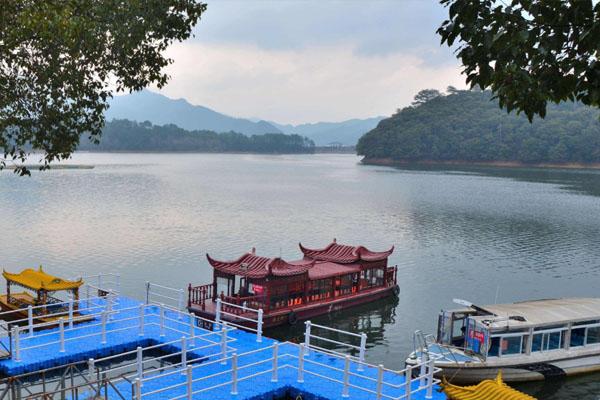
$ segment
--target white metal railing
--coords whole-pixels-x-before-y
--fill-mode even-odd
[[[145,327],[154,326],[159,326],[159,333],[161,337],[165,336],[165,331],[168,330],[189,336],[192,347],[196,338],[195,330],[199,329],[203,332],[212,332],[202,328],[198,322],[203,319],[192,314],[187,314],[187,322],[181,319],[171,318],[167,315],[166,310],[176,313],[185,314],[179,310],[175,310],[162,305],[157,306],[144,304],[114,310],[112,304],[112,294],[103,299],[105,304],[92,307],[93,309],[100,308],[100,311],[76,316],[69,312],[69,318],[23,326],[13,326],[11,332],[11,339],[12,357],[14,361],[20,361],[22,352],[28,350],[59,344],[59,352],[65,352],[67,344],[83,339],[93,337],[99,337],[102,344],[107,343],[107,334],[137,329],[139,336],[145,336]],[[26,335],[22,335],[23,331],[33,332],[36,328],[48,327],[58,325],[58,330]],[[26,345],[28,341],[33,339],[37,340],[43,337],[53,337],[58,339],[49,340],[39,344]],[[83,330],[92,330],[92,332],[66,338],[65,332],[75,332]],[[74,323],[90,319],[98,321],[74,326]],[[226,324],[222,323],[219,330],[228,331]],[[158,307],[158,314],[151,312]],[[115,326],[111,329],[108,324]],[[138,309],[137,313],[131,312]],[[158,316],[158,322],[155,321]]]
[[[218,298],[216,299],[215,320],[219,325],[223,319],[223,315],[229,316],[230,320],[227,321],[229,325],[232,325],[245,330],[249,330],[256,333],[257,337],[256,342],[262,342],[263,326],[263,315],[264,317],[263,308],[256,309],[248,307],[245,303],[243,305],[239,305],[223,301],[222,299]],[[239,320],[247,322],[256,326],[255,329],[249,326],[235,323],[231,319]],[[232,308],[240,310],[240,312],[246,314],[242,315],[225,311],[229,308]],[[247,315],[248,314],[256,314],[255,319]]]
[[[146,288],[145,298],[147,304],[167,304],[180,310],[184,310],[184,290],[170,287],[147,281],[145,286]]]
[[[95,297],[90,293],[95,290],[100,297],[103,293],[113,292],[111,293],[120,294],[120,275],[115,273],[98,273],[100,274],[85,275],[81,274],[77,277],[85,281],[84,282],[80,289],[80,294],[83,290],[86,298]]]
[[[366,344],[367,336],[365,333],[358,334],[322,325],[314,324],[309,320],[305,322],[304,342],[306,353],[308,354],[311,347],[325,352],[332,353],[343,357],[345,355],[335,351],[335,350],[325,348],[311,343],[311,339],[315,339],[348,349],[358,351],[359,355],[358,357],[352,357],[358,360],[360,371],[365,361]],[[329,338],[314,334],[313,327],[328,332],[332,332],[352,338],[357,338],[361,341],[358,346],[354,344],[343,342]]]
[[[156,395],[169,400],[190,399],[196,395],[229,385],[232,396],[238,394],[238,384],[242,381],[256,378],[263,375],[270,375],[270,382],[279,382],[279,371],[289,367],[297,371],[296,382],[303,383],[307,374],[339,385],[341,397],[350,397],[350,387],[358,392],[374,394],[377,399],[410,400],[413,394],[425,390],[425,398],[431,399],[434,385],[440,382],[433,375],[441,370],[434,366],[434,359],[429,359],[414,366],[410,366],[400,371],[389,370],[380,365],[363,364],[377,370],[377,378],[373,378],[357,370],[352,372],[351,365],[352,361],[349,355],[341,356],[315,349],[314,352],[332,356],[343,362],[344,368],[339,368],[327,363],[321,363],[307,356],[304,344],[284,343],[296,348],[294,352],[281,353],[279,343],[275,342],[273,345],[259,349],[239,354],[235,352],[227,356],[194,365],[180,364],[166,368],[155,374],[145,377],[136,377],[132,397],[136,400],[141,400],[146,397]],[[185,376],[179,382],[161,385],[157,383],[162,379],[178,374]],[[242,375],[240,371],[263,364],[264,367],[249,375]],[[256,361],[245,362],[251,356],[261,352],[272,353]],[[229,368],[212,371],[206,369],[217,364],[228,364]],[[405,381],[390,382],[389,376],[403,376]],[[210,378],[222,377],[218,383],[210,382]],[[419,375],[413,378],[413,371],[420,371]],[[149,391],[143,391],[146,386],[153,386]],[[200,382],[205,383],[198,389]],[[395,391],[394,396],[389,391]],[[317,368],[309,367],[314,364]],[[147,384],[154,381],[154,385]]]

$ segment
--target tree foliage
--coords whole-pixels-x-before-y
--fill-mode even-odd
[[[137,91],[153,83],[162,88],[169,78],[162,69],[172,61],[162,54],[173,41],[181,41],[191,36],[191,30],[205,10],[207,5],[191,0],[106,0],[100,1],[78,0],[2,0],[0,11],[0,147],[4,152],[4,160],[0,160],[0,169],[9,161],[25,161],[29,150],[34,149],[43,152],[43,168],[47,168],[52,161],[70,156],[79,143],[80,135],[85,132],[93,142],[98,142],[104,121],[103,114],[112,91]],[[26,168],[20,167],[17,171],[26,175]]]
[[[139,123],[127,120],[114,120],[106,123],[102,135],[102,141],[98,144],[83,141],[79,147],[81,150],[100,151],[184,152],[205,152],[218,153],[237,152],[282,154],[313,153],[315,145],[313,141],[299,135],[288,135],[280,133],[274,133],[248,136],[235,132],[218,133],[211,131],[189,131],[172,124],[162,126],[154,125],[149,122]]]
[[[593,108],[570,102],[549,105],[547,117],[530,122],[525,117],[502,112],[495,101],[490,101],[493,94],[489,91],[459,91],[454,89],[450,94],[434,98],[416,107],[407,107],[389,118],[381,121],[377,127],[363,136],[357,144],[357,153],[369,159],[388,159],[400,161],[467,161],[471,162],[514,161],[529,163],[559,163],[574,162],[585,163],[600,162],[600,131],[599,112]]]
[[[438,30],[443,42],[450,46],[459,41],[457,55],[463,64],[467,83],[485,89],[490,88],[499,101],[499,105],[510,111],[524,112],[531,121],[536,114],[545,117],[547,102],[576,101],[596,107],[600,106],[600,64],[598,59],[600,38],[600,3],[589,0],[552,1],[542,0],[515,0],[508,2],[492,0],[440,0],[448,8],[449,17]]]

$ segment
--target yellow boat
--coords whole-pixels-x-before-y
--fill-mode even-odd
[[[13,321],[26,320],[28,316],[28,307],[32,306],[34,324],[56,321],[61,318],[67,317],[68,306],[64,301],[53,296],[54,292],[63,291],[69,292],[73,301],[73,317],[80,317],[78,311],[79,288],[84,283],[81,279],[74,281],[67,280],[45,273],[41,266],[37,269],[26,269],[18,273],[2,272],[7,284],[6,294],[0,295],[0,307],[4,313],[0,316],[2,320]],[[11,285],[26,289],[26,291],[18,292],[11,291]],[[86,318],[78,318],[78,322],[85,319]],[[30,294],[27,290],[32,291],[35,295]]]
[[[499,371],[495,380],[486,380],[482,381],[476,385],[463,387],[450,384],[444,377],[441,384],[442,390],[450,400],[537,400],[531,396],[518,391],[505,384],[502,379],[502,373]]]

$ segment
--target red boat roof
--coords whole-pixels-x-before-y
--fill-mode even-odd
[[[315,260],[303,260],[288,262],[280,258],[268,258],[255,255],[254,248],[251,252],[243,255],[235,261],[219,261],[212,258],[207,254],[208,262],[217,270],[227,274],[236,275],[252,278],[263,278],[269,275],[280,276],[290,276],[303,274],[314,266]]]
[[[330,278],[335,276],[347,274],[360,272],[361,270],[360,264],[341,264],[332,262],[324,261],[316,261],[313,267],[309,271],[309,279],[314,280]]]
[[[322,249],[311,249],[303,247],[300,242],[299,246],[306,258],[321,261],[328,261],[345,264],[358,262],[359,261],[364,261],[368,262],[384,260],[393,252],[394,248],[393,245],[388,251],[376,252],[372,251],[363,246],[353,246],[337,244],[336,239],[334,239],[328,246]]]

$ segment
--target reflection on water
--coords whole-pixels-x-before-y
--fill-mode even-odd
[[[358,158],[348,155],[312,155],[280,156],[173,154],[77,154],[70,163],[95,165],[94,169],[49,171],[18,179],[10,172],[0,172],[0,265],[9,270],[42,264],[56,274],[71,278],[79,271],[121,272],[126,293],[139,295],[145,279],[179,287],[209,281],[211,272],[204,258],[206,251],[221,259],[235,258],[255,245],[259,254],[293,259],[300,257],[298,241],[310,247],[322,247],[336,237],[340,243],[361,244],[378,251],[396,245],[391,261],[399,266],[398,278],[401,289],[399,300],[385,300],[320,318],[314,321],[368,333],[367,358],[399,370],[412,347],[412,333],[417,329],[433,333],[439,309],[452,306],[451,299],[457,297],[484,304],[538,298],[566,296],[597,296],[600,271],[600,174],[595,171],[565,171],[530,169],[457,168],[399,169],[359,165]],[[525,386],[528,391],[544,393],[540,398],[562,399],[574,396],[582,400],[598,399],[594,393],[600,391],[598,374],[560,383]],[[271,331],[276,336],[301,338],[301,326]]]

